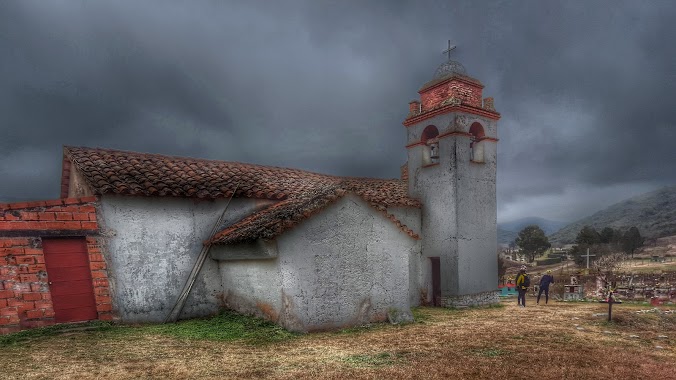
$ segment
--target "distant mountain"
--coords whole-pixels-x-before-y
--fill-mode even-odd
[[[520,232],[524,227],[531,225],[537,225],[548,235],[553,233],[557,231],[568,224],[567,222],[561,222],[549,220],[543,218],[535,217],[527,217],[519,219],[513,221],[501,223],[498,224],[498,227],[508,231]]]
[[[498,223],[498,244],[507,244],[513,241],[521,230],[527,226],[532,225],[537,225],[548,235],[554,233],[564,226],[568,223],[549,220],[537,217],[527,217],[508,222]]]
[[[590,216],[579,220],[566,226],[549,236],[549,240],[554,244],[569,244],[573,243],[579,231],[586,225],[592,226],[599,231],[605,227],[625,230],[635,225],[643,236],[650,238],[657,238],[676,234],[676,186],[670,186],[631,198],[613,205]]]
[[[517,238],[518,232],[511,231],[503,229],[499,227],[498,227],[497,231],[498,239],[498,244],[508,244],[512,242]]]

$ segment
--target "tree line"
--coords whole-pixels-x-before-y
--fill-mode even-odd
[[[645,240],[641,235],[637,227],[632,227],[625,231],[608,227],[603,228],[600,233],[594,228],[590,226],[584,226],[577,235],[574,245],[570,253],[574,256],[576,263],[581,264],[587,259],[581,256],[585,254],[588,249],[595,254],[597,259],[602,256],[612,253],[622,252],[633,257],[638,248],[642,247]]]
[[[609,227],[605,227],[599,233],[594,227],[588,226],[584,226],[579,232],[575,240],[575,244],[570,252],[574,256],[576,263],[581,264],[587,259],[581,256],[585,254],[588,248],[595,255],[597,259],[604,255],[612,253],[623,252],[631,256],[632,258],[637,249],[643,246],[645,239],[636,227],[632,227],[625,231]],[[552,246],[544,232],[538,225],[529,225],[520,231],[514,242],[520,249],[521,253],[527,258],[528,262],[533,262],[535,258],[543,255]]]

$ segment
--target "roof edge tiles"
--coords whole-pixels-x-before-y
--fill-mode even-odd
[[[274,200],[278,202],[245,218],[236,224],[221,231],[212,238],[211,242],[229,242],[256,237],[270,238],[293,226],[350,191],[374,207],[382,211],[390,207],[421,207],[421,202],[408,196],[407,182],[399,179],[386,179],[332,176],[302,170],[242,163],[181,157],[98,148],[64,147],[64,156],[71,164],[69,175],[76,169],[97,197],[106,194],[157,197],[179,197],[212,199],[232,196]],[[401,229],[412,237],[414,233]],[[401,223],[394,222],[401,228]]]

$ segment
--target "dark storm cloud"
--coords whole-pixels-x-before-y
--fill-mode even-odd
[[[541,165],[544,170],[558,169],[568,174],[561,179],[573,178],[594,185],[603,185],[663,178],[674,179],[674,162],[668,163],[671,146],[676,139],[676,129],[667,127],[676,120],[676,114],[670,105],[676,86],[674,72],[676,52],[669,42],[676,37],[676,28],[668,27],[670,21],[663,15],[672,13],[662,8],[627,7],[587,8],[587,4],[568,2],[566,8],[557,10],[553,14],[566,16],[543,15],[540,19],[547,27],[541,34],[529,27],[515,28],[514,32],[537,48],[547,46],[553,53],[545,60],[529,65],[529,60],[538,56],[536,52],[519,53],[510,72],[515,74],[503,77],[503,89],[522,87],[521,96],[507,101],[515,108],[527,109],[529,104],[564,109],[575,120],[577,114],[590,115],[586,123],[575,124],[561,118],[550,125],[531,124],[518,131],[532,134],[525,139],[537,143],[544,148]],[[545,135],[536,132],[538,128],[547,130]],[[528,70],[516,70],[516,66],[528,67]]]
[[[627,196],[672,182],[676,178],[674,153],[676,110],[672,105],[676,89],[676,28],[670,21],[676,14],[672,2],[586,2],[368,1],[220,2],[117,1],[91,3],[71,1],[6,1],[0,3],[0,158],[0,201],[57,197],[62,145],[83,145],[296,167],[338,175],[396,177],[405,157],[405,132],[401,122],[407,113],[407,104],[443,59],[440,53],[449,37],[459,46],[453,56],[486,85],[485,96],[494,96],[497,109],[504,115],[500,123],[498,198],[502,220],[532,214],[557,219],[572,219]]]

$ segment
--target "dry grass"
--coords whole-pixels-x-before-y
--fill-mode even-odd
[[[515,300],[504,301],[505,307],[458,310],[423,308],[416,311],[419,322],[402,326],[384,325],[340,332],[303,335],[265,344],[252,344],[246,341],[219,341],[191,338],[177,338],[147,327],[122,327],[101,331],[82,331],[38,338],[0,348],[0,378],[53,379],[120,379],[255,378],[297,379],[321,378],[332,379],[356,378],[361,379],[471,379],[475,378],[510,379],[525,377],[540,379],[637,379],[641,378],[676,379],[676,314],[634,313],[649,307],[625,304],[614,306],[614,322],[607,323],[604,318],[592,316],[606,310],[605,305],[596,303],[553,303],[537,307],[530,298],[531,305],[524,309],[517,308]]]
[[[656,262],[652,262],[648,260],[627,260],[620,266],[619,270],[630,273],[648,273],[671,272],[676,272],[676,260],[672,261],[662,262],[664,263]]]

